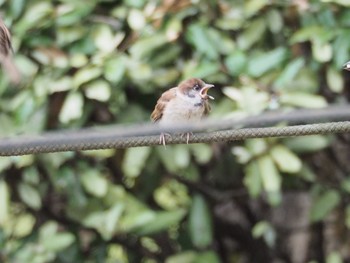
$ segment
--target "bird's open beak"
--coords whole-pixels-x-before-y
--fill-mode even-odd
[[[200,94],[203,99],[209,99],[207,98],[214,100],[214,97],[211,96],[207,94],[208,90],[213,87],[215,86],[212,84],[205,84],[205,86],[200,90]]]
[[[349,61],[343,65],[343,69],[346,69],[344,70],[350,71],[350,61]]]

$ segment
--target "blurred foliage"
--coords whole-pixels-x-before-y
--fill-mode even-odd
[[[282,139],[255,139],[233,144],[192,145],[114,150],[60,153],[0,159],[0,262],[48,262],[165,262],[169,263],[268,262],[349,262],[349,247],[350,207],[348,203],[350,191],[349,137],[314,136]],[[330,103],[340,103],[348,100],[350,95],[345,88],[350,82],[349,74],[342,73],[341,67],[350,57],[350,4],[347,0],[226,1],[198,0],[131,0],[115,1],[107,0],[73,1],[1,0],[0,4],[3,19],[12,32],[16,63],[24,76],[20,86],[11,87],[5,75],[0,77],[0,136],[37,133],[48,130],[120,123],[147,122],[158,97],[166,89],[189,77],[200,77],[217,87],[210,92],[216,97],[210,117],[242,117],[272,110],[289,110],[295,108],[321,108]],[[287,213],[287,209],[297,203],[285,203],[287,193],[305,193],[312,203],[306,215],[299,217],[305,224],[298,228],[292,218],[299,212]],[[308,236],[295,244],[289,239],[296,232],[308,228]],[[280,227],[272,216],[279,208],[287,218]],[[295,254],[299,244],[306,244],[306,253],[298,255],[304,260],[296,261]],[[321,238],[327,230],[339,233]]]

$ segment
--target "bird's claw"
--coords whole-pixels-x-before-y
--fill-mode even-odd
[[[194,134],[191,132],[186,132],[188,133],[181,134],[181,138],[182,137],[186,135],[186,144],[189,144],[190,135],[191,136]]]
[[[162,144],[165,148],[166,146],[166,141],[165,137],[167,136],[171,137],[172,136],[168,133],[161,133],[160,136],[159,140],[159,144]]]

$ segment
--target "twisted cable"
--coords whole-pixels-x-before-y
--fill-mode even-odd
[[[77,151],[103,149],[123,148],[159,145],[159,135],[141,136],[117,136],[110,133],[93,133],[88,136],[78,136],[75,134],[70,137],[66,135],[58,134],[57,137],[53,136],[41,136],[29,138],[13,138],[5,140],[0,140],[0,156],[13,156],[31,154],[70,151]],[[323,134],[346,133],[350,132],[350,121],[334,122],[313,124],[279,127],[245,128],[220,131],[196,133],[190,137],[189,143],[200,143],[227,142],[252,138],[280,137],[312,135],[317,134]],[[174,134],[171,136],[167,136],[166,144],[181,144],[186,143],[187,138],[178,134]]]

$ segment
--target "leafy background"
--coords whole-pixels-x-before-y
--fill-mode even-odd
[[[0,158],[0,262],[165,262],[170,263],[215,262],[350,262],[349,236],[350,218],[349,135],[336,136],[315,136],[281,139],[255,139],[242,142],[190,145],[81,152],[71,152],[7,158]],[[160,94],[183,79],[194,76],[202,78],[216,86],[210,93],[216,98],[210,118],[254,115],[271,110],[287,110],[295,108],[321,108],[330,104],[345,103],[349,98],[350,73],[342,72],[341,67],[350,57],[350,4],[348,0],[288,0],[284,1],[258,0],[241,1],[183,0],[66,1],[2,0],[0,4],[3,18],[13,34],[14,58],[24,78],[19,86],[11,86],[3,74],[0,81],[0,136],[10,136],[62,129],[147,121]]]

